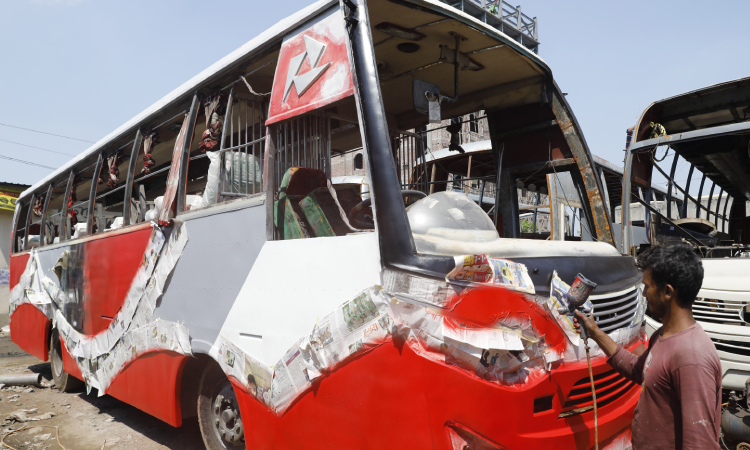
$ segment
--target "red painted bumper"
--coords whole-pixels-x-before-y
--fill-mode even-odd
[[[460,369],[431,361],[416,354],[407,346],[387,343],[341,367],[314,385],[313,389],[297,400],[282,417],[277,417],[246,393],[240,385],[235,384],[246,434],[247,449],[293,448],[301,449],[344,448],[371,449],[396,448],[452,450],[446,424],[455,423],[490,441],[510,449],[591,448],[594,440],[593,411],[562,419],[558,418],[563,402],[575,383],[588,375],[586,362],[557,368],[550,376],[518,388],[505,387],[476,379]],[[599,438],[604,441],[630,425],[640,392],[639,386],[634,386],[599,410]],[[554,395],[553,409],[540,413],[533,413],[534,398]],[[611,370],[602,357],[594,362],[594,374]]]

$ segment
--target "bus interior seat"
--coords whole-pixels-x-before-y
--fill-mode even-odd
[[[296,167],[292,167],[284,174],[279,191],[279,198],[274,205],[274,223],[282,239],[295,239],[309,237],[340,236],[359,231],[350,226],[333,189],[324,172],[319,170]],[[278,220],[283,216],[283,224]]]
[[[343,211],[347,213],[352,210],[355,206],[363,201],[362,194],[360,193],[361,185],[334,185],[338,200],[342,207]]]

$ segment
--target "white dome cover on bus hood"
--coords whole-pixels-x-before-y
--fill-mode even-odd
[[[599,242],[539,240],[500,238],[491,219],[477,204],[461,193],[446,191],[436,193],[418,201],[409,207],[407,214],[418,253],[454,256],[472,254],[485,254],[493,257],[512,258],[575,256],[621,256],[614,246]]]

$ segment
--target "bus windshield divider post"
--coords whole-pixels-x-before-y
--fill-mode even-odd
[[[142,143],[143,138],[143,134],[140,128],[136,131],[136,135],[131,152],[128,168],[128,172],[124,195],[123,206],[123,226],[127,226],[131,224],[131,213],[133,200],[132,197],[132,191],[137,161]]]
[[[372,195],[382,263],[384,267],[417,274],[442,280],[456,265],[453,257],[417,255],[405,209],[395,165],[393,161],[392,150],[377,70],[366,0],[340,0],[339,4],[347,35],[347,48],[355,89],[354,95],[365,155],[368,159],[368,170],[372,186]],[[330,144],[326,143],[327,155],[330,155]],[[266,203],[273,204],[273,199],[269,198]],[[326,172],[331,173],[328,166]]]
[[[103,160],[103,154],[101,151],[98,156],[97,162],[94,168],[94,173],[92,178],[88,203],[88,212],[86,224],[86,234],[91,236],[93,229],[94,211],[96,200],[96,191]]]

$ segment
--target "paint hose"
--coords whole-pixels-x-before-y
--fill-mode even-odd
[[[594,417],[595,439],[595,450],[599,450],[598,443],[599,445],[598,432],[598,417],[597,402],[593,374],[590,356],[590,350],[588,345],[588,341],[587,337],[584,341],[587,359],[589,374],[592,392],[593,403]]]
[[[35,426],[33,427],[29,426],[25,426],[25,427],[10,431],[5,434],[0,440],[0,445],[8,448],[12,450],[19,450],[5,442],[5,439],[9,436],[15,433],[32,428],[54,428],[56,433],[56,439],[58,444],[63,450],[67,450],[61,443],[59,437],[59,426]]]

